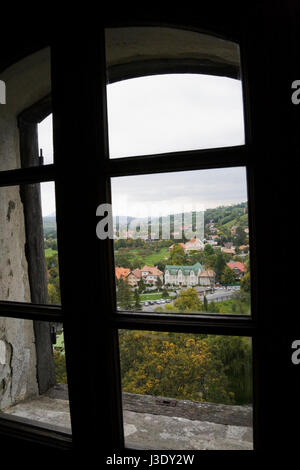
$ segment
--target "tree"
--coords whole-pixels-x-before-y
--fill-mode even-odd
[[[135,289],[134,292],[134,303],[135,301],[134,305],[137,310],[141,309],[140,295],[139,294],[138,289]]]
[[[54,284],[50,283],[48,285],[48,300],[49,304],[54,304],[59,305],[61,302],[60,297],[60,293],[59,291]]]
[[[118,284],[117,295],[117,301],[120,307],[124,309],[125,310],[130,310],[132,307],[132,293],[130,289],[130,287],[127,281],[121,277],[119,280]]]
[[[205,255],[210,256],[208,255],[212,255],[214,254],[214,250],[212,246],[208,243],[206,243],[204,249],[204,251]]]
[[[232,269],[227,266],[225,266],[223,273],[221,277],[221,282],[226,285],[230,285],[234,283],[236,280],[235,274],[234,273]]]
[[[168,263],[172,265],[183,265],[185,261],[185,253],[184,249],[181,245],[177,244],[175,244],[172,250],[171,250],[169,258]]]
[[[223,403],[233,403],[233,396],[228,387],[228,380],[223,371],[222,360],[211,354],[206,335],[194,335],[182,333],[169,333],[142,331],[121,330],[119,337],[121,364],[122,388],[125,392],[199,401],[207,401]]]
[[[228,379],[228,387],[234,394],[236,404],[248,404],[252,402],[252,383],[251,379],[252,375],[251,367],[251,339],[247,337],[233,336],[219,336],[209,335],[207,340],[212,354],[217,360],[221,360],[224,366],[223,370]]]
[[[246,244],[247,239],[247,235],[244,230],[244,227],[238,226],[236,230],[235,236],[234,239],[237,246],[243,245]]]
[[[143,279],[141,278],[139,282],[138,288],[139,292],[139,293],[143,293],[145,291],[146,287],[146,285]]]
[[[203,303],[204,311],[207,311],[208,309],[208,301],[206,296],[204,295]]]
[[[165,287],[162,291],[162,298],[167,298],[168,296],[168,292],[166,288]]]
[[[197,312],[202,310],[202,304],[199,298],[197,291],[193,288],[190,288],[185,290],[181,290],[177,298],[174,302],[174,305],[176,309],[180,312]]]
[[[221,279],[226,263],[225,257],[224,257],[222,252],[220,251],[218,251],[215,262],[214,266],[214,270],[216,275],[216,281],[220,283]]]
[[[158,291],[162,288],[163,284],[161,279],[158,275],[156,282],[156,286]]]
[[[246,273],[241,279],[240,283],[241,289],[245,292],[250,293],[251,284],[250,279],[250,272],[246,272]]]

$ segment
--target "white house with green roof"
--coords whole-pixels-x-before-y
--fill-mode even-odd
[[[164,283],[167,284],[182,286],[189,286],[204,285],[211,286],[214,282],[215,274],[212,270],[206,271],[199,261],[198,262],[191,266],[167,265],[166,264],[164,274]]]

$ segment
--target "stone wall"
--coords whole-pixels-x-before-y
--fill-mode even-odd
[[[181,400],[176,400],[164,397],[157,397],[146,395],[137,395],[123,392],[123,413],[125,444],[130,447],[151,450],[236,450],[253,450],[252,406],[236,406]]]
[[[17,121],[18,114],[50,93],[50,58],[48,49],[44,49],[22,60],[5,70],[0,76],[6,85],[6,105],[0,105],[0,171],[20,168],[19,132]],[[36,357],[34,331],[32,321],[0,317],[0,410],[23,399],[38,394],[38,388],[36,374]],[[30,289],[29,285],[27,263],[25,255],[25,230],[23,206],[20,196],[19,187],[13,186],[0,189],[0,300],[26,302],[30,302]]]

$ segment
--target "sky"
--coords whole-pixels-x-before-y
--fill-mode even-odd
[[[53,163],[53,135],[52,118],[52,114],[51,114],[38,125],[38,134],[39,148],[42,149],[44,158],[44,165]],[[51,215],[56,212],[55,203],[55,195],[54,182],[46,182],[41,184],[42,211],[43,216]]]
[[[239,203],[247,200],[246,169],[241,167],[230,168],[166,173],[147,175],[130,176],[113,178],[111,183],[112,191],[113,215],[129,215],[134,217],[157,216],[193,211],[201,211],[219,206]]]
[[[135,78],[108,85],[107,90],[109,143],[110,158],[230,146],[244,144],[244,125],[241,81],[222,77],[187,74],[173,74]],[[141,216],[146,211],[148,215],[176,213],[186,210],[201,210],[222,205],[233,204],[247,200],[246,175],[244,168],[204,170],[113,178],[112,183],[113,213],[119,215]],[[39,138],[39,147],[43,149],[44,164],[53,162],[52,130],[52,117],[51,115],[38,126]],[[42,183],[42,207],[44,216],[55,212],[54,183]]]

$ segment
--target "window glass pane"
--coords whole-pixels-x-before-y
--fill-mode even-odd
[[[250,314],[249,238],[246,170],[242,167],[202,170],[111,178],[112,210],[114,227],[114,249],[117,305],[118,310],[139,310],[144,312],[183,313]]]
[[[195,32],[169,28],[141,27],[139,28],[118,28],[106,30],[107,94],[109,153],[111,158],[231,146],[244,144],[244,128],[242,86],[240,75],[239,47],[235,43]]]
[[[71,428],[68,395],[63,328],[61,324],[9,318],[0,318],[0,413],[20,418],[31,424],[39,425],[64,432],[71,433]]]
[[[44,182],[46,183],[6,187],[0,188],[0,271],[1,275],[0,282],[0,300],[37,303],[38,304],[60,304],[60,292],[55,209],[55,191],[53,182]]]
[[[43,157],[43,164],[49,164],[53,163],[53,129],[52,114],[51,114],[38,124],[38,136],[39,152]]]
[[[50,111],[51,76],[50,71],[50,49],[46,48],[26,57],[5,69],[0,75],[0,103],[1,101],[1,89],[5,90],[5,103],[0,105],[0,171],[25,167],[38,166],[41,162],[39,159],[39,153],[37,133],[37,123],[41,121]],[[45,163],[52,163],[52,159],[48,159]]]
[[[124,330],[119,330],[120,355],[123,398],[123,413],[125,445],[146,449],[203,450],[253,450],[252,409],[252,338],[208,335]]]

